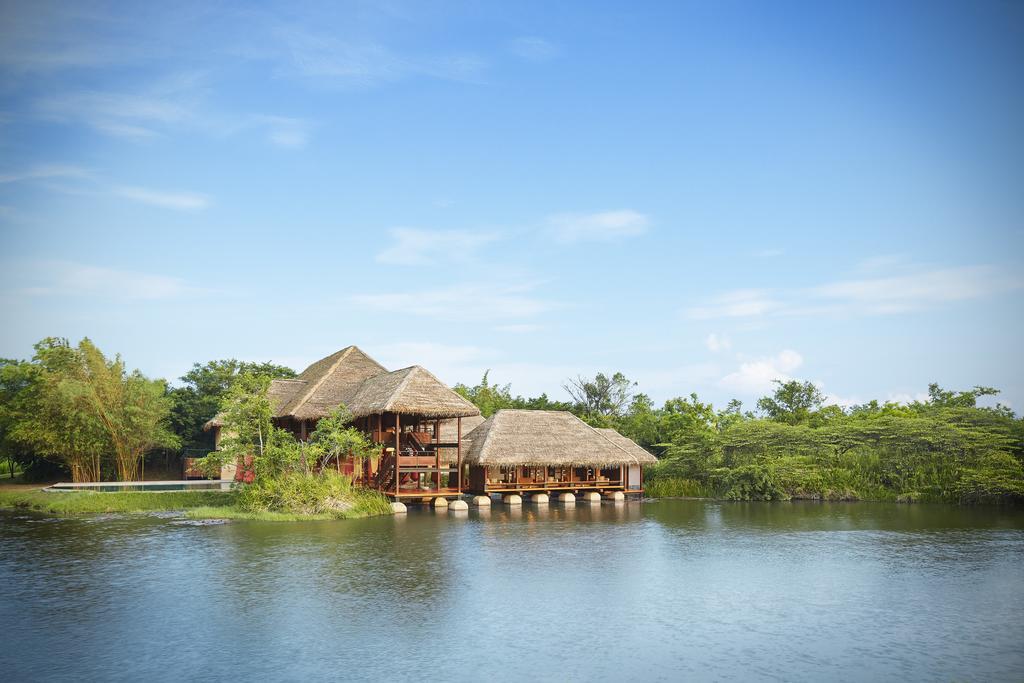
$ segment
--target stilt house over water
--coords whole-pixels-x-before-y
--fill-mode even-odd
[[[457,497],[463,493],[585,491],[640,493],[642,489],[642,467],[656,459],[634,442],[612,430],[596,430],[566,411],[501,410],[485,421],[475,406],[419,365],[390,372],[354,345],[309,365],[296,379],[273,379],[268,390],[276,424],[305,442],[321,418],[343,405],[353,414],[354,425],[380,446],[380,454],[361,463],[343,461],[337,466],[357,484],[379,490],[395,500]],[[218,415],[204,426],[214,432],[215,448],[220,442],[222,423]],[[222,478],[235,478],[234,466],[223,471]]]
[[[274,411],[274,425],[291,431],[299,440],[307,440],[320,419],[343,404],[352,414],[355,426],[381,445],[380,455],[358,464],[350,461],[340,463],[340,468],[358,484],[378,489],[395,499],[421,497],[458,496],[461,490],[461,457],[464,432],[462,419],[479,417],[481,411],[422,367],[414,366],[390,372],[357,347],[350,346],[309,366],[296,379],[273,379],[267,392]],[[219,443],[222,423],[218,416],[208,422],[206,428],[214,431],[215,448]],[[450,423],[446,430],[441,427],[442,421]],[[222,476],[234,477],[234,472],[225,472]]]
[[[465,461],[469,468],[469,491],[478,495],[565,492],[642,493],[642,467],[657,461],[655,457],[631,440],[612,429],[594,429],[568,411],[499,410],[470,433]]]

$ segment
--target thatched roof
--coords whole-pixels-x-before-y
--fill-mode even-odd
[[[389,412],[414,415],[430,418],[447,418],[479,415],[479,410],[470,402],[449,388],[428,371],[418,365],[392,372],[380,374],[365,381],[347,405],[354,417]]]
[[[657,462],[657,458],[634,441],[623,435],[611,428],[597,428],[597,431],[622,448],[632,454],[639,464],[652,464]]]
[[[276,417],[303,420],[314,420],[325,416],[343,404],[357,417],[384,412],[394,412],[432,418],[479,417],[478,409],[420,366],[390,372],[354,345],[350,346],[308,366],[296,379],[274,379],[267,390]],[[219,414],[204,425],[204,429],[223,425]],[[463,434],[467,433],[478,421],[469,426],[464,419]]]
[[[638,463],[637,455],[625,449],[568,411],[518,410],[500,410],[473,431],[469,439],[469,444],[463,455],[463,461],[471,464],[491,465],[613,466]]]
[[[291,417],[299,420],[316,419],[326,416],[340,405],[349,405],[362,385],[367,379],[387,372],[385,368],[355,346],[349,346],[309,366],[293,382],[300,382],[304,385],[294,391],[275,413],[275,417]]]
[[[441,428],[440,433],[441,441],[447,443],[453,443],[457,440],[458,432],[458,426],[455,418],[450,418],[441,421]],[[462,438],[464,445],[470,432],[484,422],[485,418],[481,415],[462,417],[461,432]]]

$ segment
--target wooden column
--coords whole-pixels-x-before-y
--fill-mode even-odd
[[[400,491],[400,473],[399,464],[400,442],[400,416],[396,411],[395,416],[395,461],[395,489],[396,501]]]
[[[441,473],[440,438],[440,420],[435,418],[434,430],[435,452],[435,490],[440,490],[442,478]]]
[[[300,441],[306,441],[307,437],[307,433],[306,422],[305,420],[300,420]]]
[[[461,417],[457,417],[457,479],[456,477],[458,491],[461,495],[462,489],[462,471],[461,448]]]

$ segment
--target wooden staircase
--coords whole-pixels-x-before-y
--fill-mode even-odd
[[[394,455],[383,455],[379,461],[378,470],[374,478],[374,487],[383,492],[393,491],[395,487],[396,466],[396,459]]]

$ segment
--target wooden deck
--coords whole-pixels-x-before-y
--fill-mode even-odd
[[[396,500],[404,498],[409,499],[419,498],[424,499],[431,499],[441,497],[457,497],[464,494],[456,488],[450,487],[443,487],[439,489],[414,489],[410,488],[400,489],[397,493],[393,490],[389,491],[381,491],[390,498]]]

